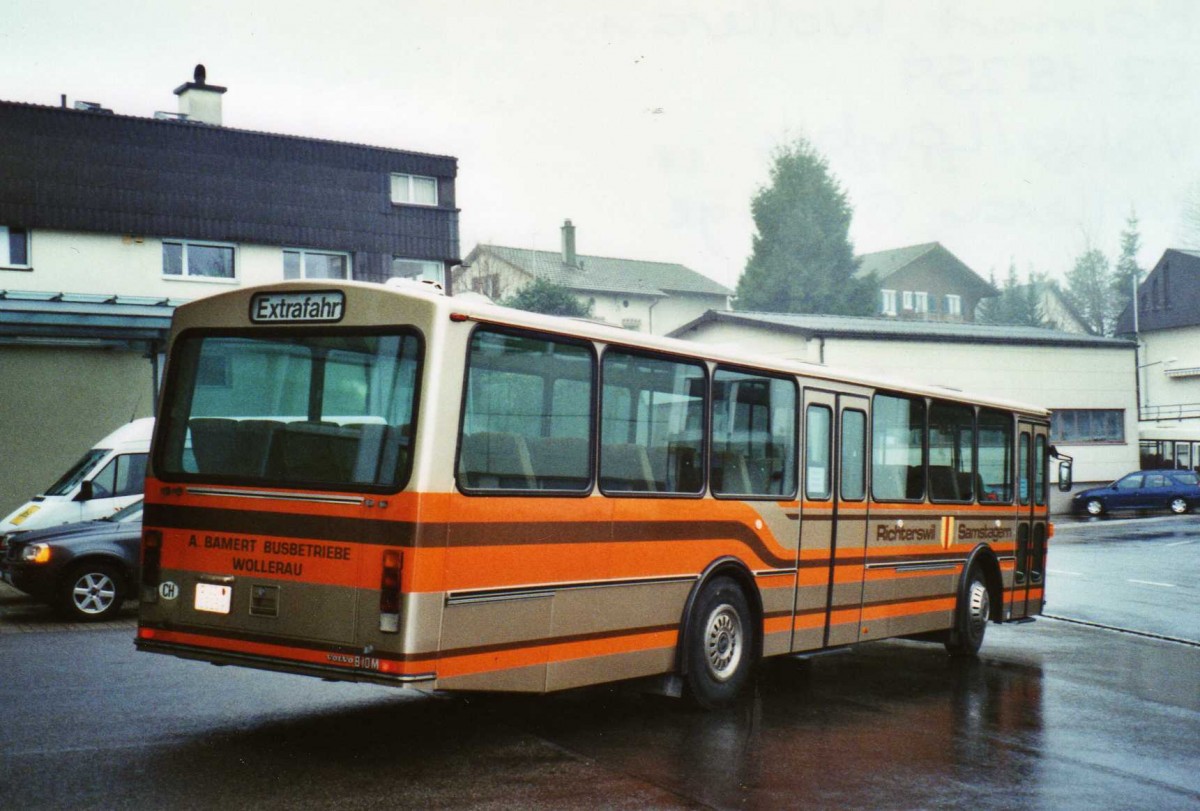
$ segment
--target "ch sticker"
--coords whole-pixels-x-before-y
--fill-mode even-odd
[[[162,599],[167,600],[175,600],[179,595],[179,588],[177,584],[172,581],[165,581],[159,585],[159,594]]]

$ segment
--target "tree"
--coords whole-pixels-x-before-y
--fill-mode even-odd
[[[590,317],[592,313],[592,305],[581,302],[579,298],[567,288],[538,278],[500,302],[504,306],[543,314],[572,317]]]
[[[1133,300],[1134,292],[1142,277],[1144,271],[1138,266],[1136,258],[1140,248],[1140,236],[1136,214],[1132,210],[1126,222],[1126,229],[1122,232],[1120,254],[1115,266],[1113,275],[1114,297],[1114,310],[1118,317]]]
[[[1112,332],[1116,315],[1113,274],[1109,261],[1099,249],[1087,248],[1076,260],[1072,269],[1067,274],[1067,298],[1096,335],[1108,335]]]
[[[1010,262],[1010,266],[1003,286],[997,286],[994,271],[989,280],[993,287],[998,287],[1001,295],[985,299],[980,305],[976,319],[978,323],[998,325],[1007,325],[1041,327],[1047,326],[1040,299],[1041,289],[1047,282],[1044,274],[1030,274],[1028,283],[1021,284],[1014,263]]]
[[[847,196],[823,159],[805,138],[775,150],[769,183],[758,190],[750,205],[756,228],[751,255],[737,286],[736,309],[779,312],[871,315],[876,312],[877,285],[874,278],[858,279],[853,276],[858,266],[848,234],[852,212]]]

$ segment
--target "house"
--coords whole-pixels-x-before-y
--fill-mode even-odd
[[[732,290],[680,264],[584,255],[576,252],[575,226],[567,219],[561,229],[561,250],[556,252],[480,244],[471,251],[462,267],[455,270],[453,284],[454,293],[470,291],[481,293],[497,301],[511,296],[536,278],[570,289],[583,304],[591,304],[594,318],[628,329],[656,334],[664,334],[711,309],[728,310]]]
[[[984,298],[999,295],[998,291],[938,242],[932,242],[860,255],[860,265],[855,275],[860,278],[874,275],[880,287],[879,313],[881,317],[960,323],[974,322],[976,305]]]
[[[1128,306],[1117,319],[1116,334],[1135,339],[1138,347],[1137,374],[1139,433],[1142,443],[1143,467],[1200,467],[1200,251],[1168,248],[1138,288],[1135,307]]]
[[[1132,374],[1134,349],[1132,341],[1038,328],[838,316],[735,312],[710,312],[670,333],[674,337],[804,361],[868,374],[1038,405],[1052,411],[1051,442],[1075,459],[1074,478],[1080,487],[1089,482],[1108,482],[1136,467],[1138,455],[1136,401]],[[1052,506],[1062,510],[1066,499],[1055,492]]]
[[[1027,295],[1032,287],[1042,318],[1048,328],[1079,334],[1093,334],[1080,313],[1068,300],[1062,290],[1056,283],[1048,281],[1025,283],[1016,287],[1018,293]]]
[[[49,106],[0,100],[0,391],[0,456],[8,472],[0,480],[0,514],[45,487],[94,441],[128,419],[153,413],[166,333],[174,304],[245,285],[297,278],[347,278],[381,282],[396,275],[445,281],[448,268],[459,262],[456,158],[402,150],[230,128],[222,120],[223,87],[209,83],[201,65],[191,79],[175,89],[179,110],[142,117],[122,115],[91,101]]]

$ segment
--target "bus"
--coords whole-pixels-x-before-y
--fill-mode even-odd
[[[1042,409],[931,387],[872,379],[814,364],[728,352],[597,323],[511,310],[471,296],[448,297],[429,287],[334,281],[297,281],[227,292],[182,305],[175,312],[147,480],[137,648],[215,663],[436,691],[549,692],[606,682],[642,679],[645,687],[713,708],[734,700],[762,658],[813,653],[896,636],[931,640],[962,656],[978,651],[988,623],[1028,621],[1042,611],[1048,538],[1049,413]]]
[[[1139,425],[1139,443],[1140,469],[1145,470],[1176,469],[1193,471],[1200,474],[1200,427],[1185,423],[1146,423]]]

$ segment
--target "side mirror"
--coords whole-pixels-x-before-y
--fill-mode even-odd
[[[1068,461],[1061,461],[1058,467],[1058,489],[1063,492],[1069,492],[1072,486],[1072,462]]]
[[[86,480],[80,483],[80,490],[75,499],[77,501],[87,501],[94,498],[94,488],[92,480]]]

